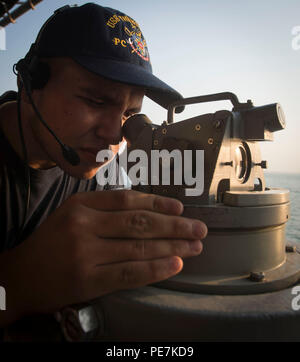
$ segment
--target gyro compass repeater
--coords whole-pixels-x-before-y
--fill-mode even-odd
[[[129,118],[123,126],[123,132],[128,144],[128,150],[144,150],[150,158],[152,150],[168,150],[169,154],[174,150],[204,150],[204,181],[202,193],[198,196],[187,196],[184,182],[180,185],[172,183],[175,166],[170,162],[171,181],[168,186],[161,183],[151,185],[151,165],[148,170],[149,182],[133,186],[136,190],[173,197],[182,201],[185,206],[183,216],[201,219],[208,227],[208,235],[203,241],[204,247],[201,255],[185,259],[182,272],[163,282],[129,291],[118,292],[101,298],[85,306],[66,308],[61,315],[61,322],[65,336],[71,340],[91,339],[96,340],[263,340],[300,340],[300,311],[296,311],[290,306],[293,298],[292,288],[300,282],[300,256],[296,244],[286,243],[285,226],[289,218],[289,190],[266,187],[263,171],[267,166],[267,161],[261,159],[259,141],[269,141],[273,139],[273,132],[285,129],[285,119],[279,103],[255,107],[251,101],[241,104],[234,93],[226,92],[216,94],[187,98],[172,104],[168,110],[168,119],[159,126],[154,124],[144,115],[136,115]],[[178,106],[229,99],[233,105],[232,111],[222,110],[173,123],[174,111]],[[77,334],[71,338],[67,327],[71,315],[77,326]],[[198,170],[192,169],[193,175]]]

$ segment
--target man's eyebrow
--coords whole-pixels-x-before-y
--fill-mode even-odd
[[[102,101],[113,103],[118,103],[118,99],[116,96],[116,98],[112,96],[105,94],[101,94],[98,89],[89,88],[85,87],[81,87],[78,89],[87,95],[92,97],[95,99],[104,100]],[[137,113],[141,112],[141,106],[137,106],[139,107],[134,107],[128,110],[128,112],[133,113]]]
[[[106,94],[102,94],[102,92],[95,88],[95,89],[92,88],[80,87],[79,90],[87,95],[97,99],[100,99],[108,101],[115,101],[114,97]]]

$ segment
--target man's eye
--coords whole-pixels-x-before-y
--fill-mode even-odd
[[[79,97],[81,98],[86,102],[91,105],[96,106],[103,106],[104,104],[105,103],[101,101],[97,101],[93,99],[85,97]]]
[[[92,99],[88,99],[88,101],[92,104],[96,106],[100,106],[104,105],[104,102],[101,101],[97,101]]]

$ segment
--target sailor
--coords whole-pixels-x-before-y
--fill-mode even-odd
[[[121,138],[121,127],[128,117],[139,112],[145,95],[164,107],[181,97],[179,93],[153,75],[147,45],[137,22],[119,11],[90,3],[78,7],[65,7],[58,10],[45,23],[25,58],[15,65],[19,92],[10,91],[1,96],[0,120],[0,284],[6,293],[6,311],[0,310],[0,327],[4,327],[27,315],[54,312],[67,305],[84,302],[118,290],[134,288],[163,280],[179,273],[183,265],[182,258],[197,255],[203,250],[201,240],[207,235],[207,227],[200,221],[182,217],[183,206],[178,200],[129,190],[105,190],[97,184],[95,176],[101,164],[96,161],[97,152],[118,143]]]

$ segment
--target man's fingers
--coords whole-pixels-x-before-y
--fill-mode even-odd
[[[79,202],[83,205],[89,208],[106,211],[125,210],[137,210],[141,209],[148,210],[160,213],[179,215],[183,212],[183,205],[179,200],[152,194],[147,194],[132,190],[118,190],[116,191],[108,191],[86,192],[76,194],[71,198],[75,202]]]
[[[90,283],[89,288],[95,293],[101,289],[101,295],[106,294],[114,291],[135,288],[164,280],[173,276],[180,272],[182,270],[183,264],[182,259],[176,256],[173,257],[165,258],[148,261],[139,261],[105,265],[93,268],[91,278],[89,278]],[[93,297],[97,297],[96,293]]]
[[[191,219],[178,216],[173,216],[155,213],[150,211],[140,210],[132,210],[128,211],[108,212],[97,211],[92,214],[93,220],[90,220],[90,224],[93,228],[93,232],[102,238],[154,239],[169,238],[176,239],[189,239],[194,240],[206,238],[207,228],[205,224],[199,220]]]
[[[182,258],[185,258],[198,255],[202,250],[203,246],[200,240],[142,240],[138,239],[134,240],[124,240],[110,239],[102,240],[100,239],[86,245],[86,251],[95,264],[102,264],[102,265],[121,262],[149,260],[173,256],[178,256]]]

